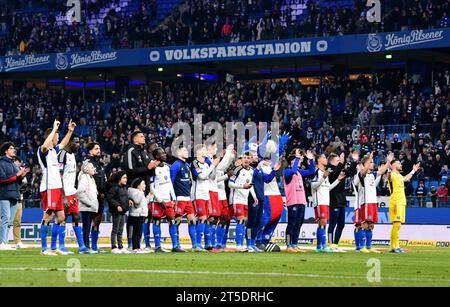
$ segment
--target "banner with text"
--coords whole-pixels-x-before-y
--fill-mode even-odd
[[[93,51],[35,55],[9,56],[0,57],[0,73],[52,70],[64,71],[72,69],[152,65],[188,63],[197,62],[237,60],[248,60],[287,57],[314,56],[323,55],[361,53],[370,53],[403,50],[450,47],[450,28],[440,28],[442,29],[418,30],[399,32],[392,32],[313,38],[306,38],[272,41],[262,41],[224,44],[179,46],[143,49],[97,50]]]

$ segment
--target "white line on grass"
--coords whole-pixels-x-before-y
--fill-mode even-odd
[[[241,272],[195,271],[167,270],[158,270],[136,269],[106,269],[84,268],[79,270],[83,272],[119,273],[138,273],[161,274],[185,274],[208,275],[243,275],[250,276],[283,277],[294,277],[334,279],[366,279],[366,276],[357,276],[335,275],[308,274],[294,273],[268,272]],[[17,267],[12,267],[10,268],[0,268],[0,271],[55,271],[64,272],[68,270],[68,268],[61,268]],[[382,280],[401,281],[419,281],[450,282],[450,279],[422,278],[413,278],[391,277],[382,277]]]

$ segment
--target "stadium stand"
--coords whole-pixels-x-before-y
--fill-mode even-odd
[[[136,0],[82,0],[82,19],[80,23],[70,23],[66,21],[64,1],[10,1],[2,0],[0,11],[0,55],[32,54],[100,49],[100,50],[212,43],[253,41],[318,36],[326,36],[419,29],[444,28],[449,26],[449,2],[444,0],[411,1],[401,0],[386,2],[383,7],[383,22],[370,24],[365,20],[366,1],[358,0],[324,1],[310,0],[244,1],[240,0],[224,1],[188,0],[183,2],[179,0],[142,1]]]

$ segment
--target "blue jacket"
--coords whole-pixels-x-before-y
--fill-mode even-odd
[[[177,159],[172,165],[170,169],[170,175],[176,197],[182,196],[180,197],[190,197],[191,188],[191,184],[190,164],[179,159]]]
[[[16,177],[16,175],[19,170],[18,166],[14,164],[13,160],[3,155],[0,159],[0,200],[20,200],[20,195],[19,178]]]

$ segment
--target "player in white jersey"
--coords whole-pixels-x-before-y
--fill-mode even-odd
[[[59,233],[64,230],[60,225],[65,219],[63,200],[62,180],[60,174],[58,159],[57,155],[61,148],[66,147],[76,126],[76,124],[70,120],[68,127],[68,132],[58,146],[59,135],[58,130],[60,126],[60,122],[55,120],[52,129],[47,129],[44,135],[45,139],[44,143],[38,148],[37,154],[42,173],[40,188],[42,204],[44,212],[41,227],[41,243],[43,255],[51,255],[64,254],[55,248],[54,251],[47,249],[47,234],[49,225],[55,213],[56,219],[52,227],[52,246],[56,248],[56,243]]]
[[[221,180],[225,180],[224,176],[224,172],[232,162],[232,151],[235,146],[230,145],[221,161],[211,173],[209,176],[209,189],[210,199],[208,209],[208,218],[205,227],[205,249],[209,251],[219,251],[220,249],[216,249],[216,231],[220,220],[222,208],[219,198],[219,191],[218,184],[219,175]],[[207,154],[206,161],[209,165],[217,155],[217,144],[214,143],[207,146]],[[223,190],[224,193],[224,185],[222,182]],[[219,240],[223,239],[222,235]]]
[[[233,170],[233,176],[229,178],[230,198],[230,202],[233,206],[234,212],[237,220],[236,231],[236,239],[237,251],[247,251],[243,244],[245,231],[244,226],[246,222],[248,209],[248,202],[249,194],[251,194],[256,204],[258,201],[252,183],[254,170],[250,166],[252,159],[249,152],[246,152],[242,159],[242,164]]]
[[[326,168],[328,159],[323,154],[318,156],[317,161],[317,169],[315,177],[311,184],[313,204],[315,212],[315,218],[318,223],[317,234],[317,252],[333,252],[327,245],[326,228],[329,217],[329,213],[330,191],[339,184],[340,181],[344,179],[345,174],[341,173],[338,178],[331,185],[328,179],[329,172]]]
[[[150,181],[151,183],[150,190],[154,197],[154,200],[152,206],[153,230],[155,242],[155,252],[165,252],[161,247],[161,219],[165,216],[169,224],[169,231],[172,241],[173,246],[172,251],[175,252],[185,252],[178,245],[177,241],[178,237],[177,224],[176,226],[175,215],[174,202],[176,198],[170,174],[170,165],[166,163],[167,159],[167,155],[163,148],[157,148],[152,152],[153,158],[160,162],[159,166],[155,168],[155,175],[151,177]]]
[[[361,201],[360,197],[363,192],[362,190],[360,194],[359,186],[359,182],[358,175],[353,176],[352,186],[354,191],[355,199],[353,206],[354,210],[354,227],[355,225],[354,233],[354,237],[356,249],[357,253],[358,252],[362,249],[360,241],[361,235],[360,231],[362,231],[361,224],[360,209],[361,205]],[[357,174],[359,173],[362,167],[361,160],[360,162],[357,166]]]
[[[72,224],[74,232],[75,233],[79,248],[79,254],[93,252],[85,247],[81,226],[79,226],[80,218],[78,203],[76,183],[77,169],[77,163],[75,155],[78,151],[80,147],[79,136],[72,134],[68,145],[58,153],[58,158],[59,164],[61,175],[62,175],[63,189],[66,200],[65,207],[65,214],[66,220],[70,215],[72,218]],[[60,225],[64,229],[59,236],[59,250],[70,254],[71,252],[65,248],[65,221]]]
[[[191,197],[194,201],[198,221],[197,228],[197,243],[198,247],[202,248],[201,244],[204,233],[205,235],[205,246],[207,242],[206,236],[211,234],[206,232],[206,221],[209,214],[208,208],[210,207],[210,176],[220,161],[219,157],[211,161],[206,158],[208,154],[206,147],[200,144],[195,147],[194,151],[197,158],[192,162],[191,167],[193,183],[191,189]]]
[[[219,225],[216,231],[216,242],[215,246],[217,250],[224,250],[224,242],[225,235],[229,221],[233,218],[231,217],[230,219],[228,198],[226,192],[225,182],[231,177],[233,173],[231,170],[227,172],[232,163],[235,156],[234,145],[229,145],[223,158],[217,167],[216,172],[216,177],[218,196],[218,200],[220,211],[220,218]]]
[[[361,222],[361,229],[359,235],[360,252],[365,253],[380,253],[371,247],[374,224],[378,222],[378,210],[377,187],[382,177],[387,170],[388,164],[381,165],[377,173],[374,173],[373,153],[364,157],[361,161],[360,170],[354,178],[354,183],[358,190],[358,203],[360,204],[359,215]]]

